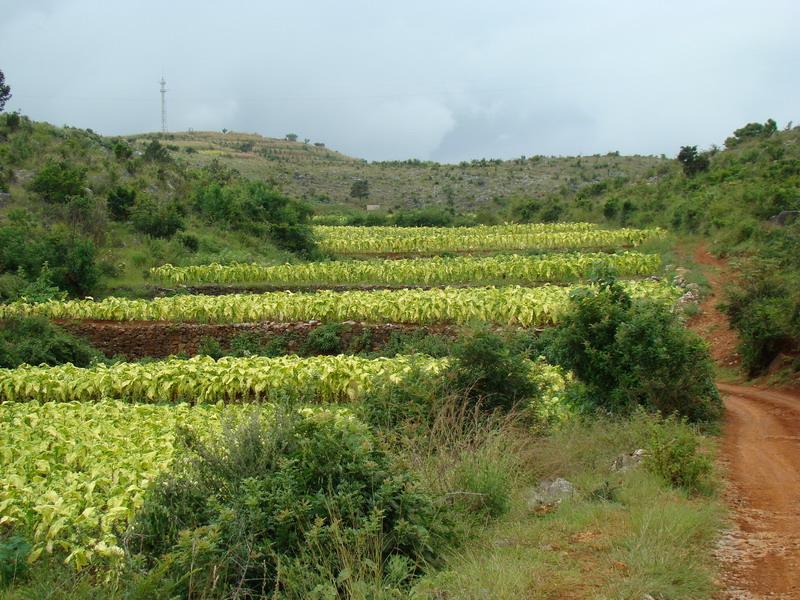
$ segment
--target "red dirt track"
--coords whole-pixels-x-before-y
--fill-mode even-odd
[[[747,386],[717,383],[725,403],[725,417],[720,459],[728,480],[726,499],[731,508],[734,525],[723,537],[718,548],[718,557],[721,563],[719,598],[728,600],[800,598],[800,393],[796,390],[770,390]],[[713,294],[701,305],[701,314],[688,324],[709,342],[713,359],[718,365],[728,367],[738,364],[739,358],[735,351],[737,340],[724,315],[716,309],[727,272],[725,263],[711,255],[702,245],[694,253],[695,261],[706,267]]]

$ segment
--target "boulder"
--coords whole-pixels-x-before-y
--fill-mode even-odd
[[[526,501],[527,507],[531,512],[546,512],[556,506],[565,498],[569,497],[575,492],[574,485],[566,479],[560,478],[549,480],[545,480],[529,490]]]
[[[629,454],[624,454],[618,457],[611,463],[611,472],[625,472],[639,465],[642,461],[646,453],[644,449],[638,449]]]

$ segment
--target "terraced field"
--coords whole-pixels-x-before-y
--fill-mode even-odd
[[[219,427],[223,417],[238,418],[254,406],[269,408],[286,400],[313,405],[328,403],[330,409],[307,409],[312,418],[353,419],[341,406],[369,402],[370,392],[380,386],[401,385],[410,371],[434,378],[446,369],[451,359],[412,355],[375,359],[341,355],[300,358],[296,356],[223,358],[203,356],[136,363],[99,364],[88,368],[31,366],[0,370],[0,488],[0,524],[26,532],[33,541],[32,561],[47,553],[56,553],[78,569],[92,564],[117,565],[123,552],[116,536],[128,525],[150,483],[173,461],[176,425],[186,425],[204,432]],[[53,319],[219,323],[316,321],[461,325],[479,323],[528,328],[554,325],[569,305],[571,292],[598,267],[612,268],[625,277],[642,277],[660,270],[659,257],[627,250],[664,233],[659,230],[601,230],[590,224],[513,225],[456,229],[316,227],[323,248],[339,255],[375,255],[369,260],[337,260],[287,265],[203,265],[183,268],[165,265],[153,271],[153,277],[173,285],[213,283],[267,283],[275,285],[381,285],[428,286],[434,289],[359,290],[294,293],[283,291],[260,294],[180,295],[144,300],[113,298],[0,304],[0,319],[20,315],[39,315]],[[536,410],[543,411],[542,418],[558,418],[566,374],[546,364],[530,362],[530,377],[537,381],[543,397]],[[623,283],[632,295],[673,303],[681,291],[660,281],[633,280]],[[393,259],[396,254],[435,255],[430,258]],[[434,256],[462,252],[490,253],[485,256]],[[522,251],[560,251],[535,255],[501,254]],[[571,282],[569,286],[551,285],[552,281]]]

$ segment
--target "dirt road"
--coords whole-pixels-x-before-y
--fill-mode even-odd
[[[720,599],[737,600],[762,598],[779,599],[800,598],[800,392],[788,390],[781,391],[718,383],[726,408],[720,459],[727,474],[726,498],[732,510],[734,527],[723,536],[718,548],[718,556],[722,564],[720,576]],[[712,357],[718,366],[728,368],[735,367],[740,361],[735,349],[738,341],[725,316],[716,307],[722,296],[722,288],[728,275],[726,264],[709,253],[703,245],[694,251],[694,260],[703,266],[713,292],[702,304],[700,314],[688,324],[710,343]]]
[[[725,399],[726,416],[721,456],[728,471],[729,483],[727,497],[733,508],[736,527],[723,538],[719,554],[724,566],[721,579],[723,598],[800,598],[800,399],[795,394],[724,384],[717,384]]]

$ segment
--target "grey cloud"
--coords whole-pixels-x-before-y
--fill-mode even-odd
[[[492,156],[508,158],[524,154],[620,152],[674,154],[681,144],[718,144],[734,128],[753,120],[795,121],[800,82],[793,72],[800,56],[800,40],[793,29],[800,18],[800,4],[786,0],[745,1],[623,0],[608,4],[586,0],[481,3],[470,1],[380,3],[352,0],[293,3],[233,1],[114,2],[107,0],[19,1],[6,6],[0,28],[0,64],[15,94],[7,109],[19,109],[36,119],[91,128],[109,134],[157,130],[160,124],[158,82],[163,69],[168,79],[168,122],[171,130],[229,128],[279,137],[290,130],[348,153],[370,159],[434,158],[449,161]]]

